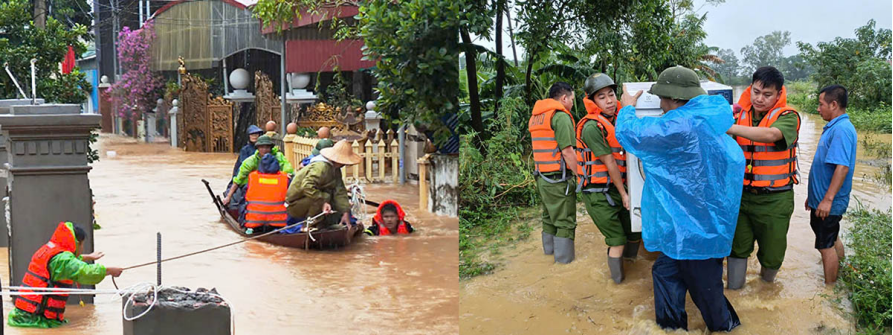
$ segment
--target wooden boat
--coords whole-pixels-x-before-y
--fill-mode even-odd
[[[334,228],[322,230],[309,233],[304,232],[291,234],[284,234],[276,233],[258,238],[258,240],[273,244],[287,247],[309,249],[328,249],[344,247],[348,245],[357,239],[362,235],[365,228],[363,224],[359,222],[351,227],[340,225]],[[215,195],[207,180],[202,179],[214,202],[223,220],[227,225],[231,229],[243,237],[250,237],[254,236],[245,233],[240,224],[236,218],[239,216],[237,210],[228,210],[218,195]]]

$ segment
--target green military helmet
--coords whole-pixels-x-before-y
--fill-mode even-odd
[[[264,135],[259,137],[255,144],[256,147],[266,145],[273,146],[275,145],[271,137],[266,135]]]
[[[319,155],[320,151],[320,150],[334,146],[334,142],[330,139],[326,138],[322,138],[324,139],[319,140],[315,147],[312,149],[311,154],[314,156]]]
[[[597,73],[587,78],[584,84],[584,91],[587,97],[592,95],[602,89],[606,87],[612,87],[616,92],[617,86],[612,79],[612,78],[607,75],[603,73]]]
[[[668,98],[678,100],[689,100],[697,96],[706,94],[706,92],[700,85],[700,81],[698,75],[692,70],[682,66],[677,66],[669,68],[660,73],[655,84],[654,83],[648,92],[659,97]]]

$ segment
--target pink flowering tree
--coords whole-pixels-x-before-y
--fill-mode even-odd
[[[134,31],[125,26],[119,34],[118,41],[117,55],[122,74],[119,80],[114,83],[111,88],[111,97],[117,101],[117,112],[120,117],[128,118],[133,122],[141,118],[142,114],[153,107],[157,98],[156,94],[163,84],[162,80],[150,70],[151,53],[149,48],[156,37],[151,20],[140,29]]]

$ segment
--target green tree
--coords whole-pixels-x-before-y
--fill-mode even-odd
[[[16,77],[26,94],[30,95],[30,60],[36,58],[38,96],[50,102],[71,103],[79,104],[85,101],[87,97],[85,91],[90,90],[91,86],[85,79],[85,75],[79,71],[64,75],[60,73],[59,65],[71,44],[78,55],[86,49],[80,40],[88,35],[86,27],[77,24],[71,29],[51,16],[47,20],[45,29],[32,26],[31,17],[31,6],[27,0],[10,0],[0,4],[0,63],[8,63],[11,70]],[[0,98],[14,98],[21,97],[12,80],[5,73],[0,76]]]
[[[92,27],[93,19],[91,2],[90,4],[87,0],[41,0],[48,2],[49,16],[54,18],[70,28],[80,25],[88,27],[88,31]]]
[[[440,117],[458,110],[458,40],[456,34],[459,27],[459,3],[448,0],[412,0],[396,3],[389,0],[370,0],[360,7],[359,22],[359,34],[365,41],[364,55],[372,59],[377,59],[376,68],[373,72],[378,81],[379,103],[381,110],[393,115],[399,115],[401,121],[408,122],[418,121],[429,125],[438,140],[445,140],[449,134]]]
[[[361,38],[364,42],[364,57],[377,61],[372,73],[379,83],[376,90],[379,95],[377,109],[394,120],[401,122],[422,122],[435,132],[435,143],[446,139],[449,133],[441,120],[443,114],[455,112],[458,108],[458,66],[456,61],[459,49],[457,34],[460,20],[459,11],[462,3],[445,0],[410,0],[397,2],[388,0],[351,1],[339,0],[260,0],[252,11],[267,26],[292,20],[303,15],[320,15],[330,19],[319,22],[335,29],[337,39]],[[343,6],[359,6],[359,14],[350,20],[334,19],[328,11],[333,9],[337,15]]]
[[[745,73],[752,73],[758,68],[764,66],[772,66],[781,69],[784,61],[783,48],[791,43],[790,32],[786,31],[774,31],[772,33],[756,38],[753,45],[742,47],[741,52],[743,57],[744,69]]]
[[[802,54],[797,54],[783,59],[779,69],[783,72],[785,79],[793,81],[807,79],[815,70],[811,64],[806,61]]]
[[[891,103],[890,89],[891,85],[891,33],[890,29],[875,28],[876,24],[874,20],[870,20],[867,24],[856,29],[856,38],[844,38],[838,37],[829,42],[819,42],[816,46],[806,43],[798,42],[797,44],[805,61],[815,68],[815,73],[811,76],[817,83],[819,88],[833,84],[841,84],[850,91],[850,106],[873,108],[880,103],[889,107]]]
[[[721,80],[719,80],[727,84],[733,84],[740,75],[741,67],[738,59],[734,51],[730,49],[722,49],[717,52],[716,56],[724,61],[716,64],[713,67]]]

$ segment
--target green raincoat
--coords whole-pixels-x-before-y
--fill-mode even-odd
[[[247,178],[251,172],[257,170],[260,161],[262,157],[260,157],[259,151],[255,151],[254,155],[244,160],[239,170],[238,175],[233,178],[233,183],[242,186],[246,185],[248,181]],[[287,159],[284,154],[279,151],[278,147],[274,146],[271,152],[276,158],[279,163],[281,171],[287,174],[293,174],[294,170],[292,165]]]
[[[85,285],[95,285],[102,281],[106,275],[106,267],[99,264],[91,264],[84,262],[80,256],[76,256],[72,253],[67,251],[63,251],[52,258],[48,265],[48,269],[51,281],[71,280],[77,283]],[[35,315],[15,308],[9,313],[8,320],[8,325],[16,327],[51,328],[57,327],[67,323],[67,320],[61,321],[48,319],[40,315]],[[71,222],[66,222],[66,225],[74,237],[74,230]]]

